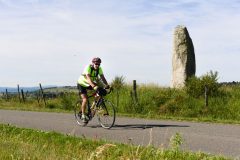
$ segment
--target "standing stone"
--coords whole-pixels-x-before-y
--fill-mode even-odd
[[[172,80],[171,87],[176,88],[181,88],[185,86],[185,83],[188,77],[195,75],[196,68],[195,57],[194,48],[193,44],[186,27],[184,26],[178,26],[175,28],[174,35],[174,42],[172,62],[173,73],[172,74]]]

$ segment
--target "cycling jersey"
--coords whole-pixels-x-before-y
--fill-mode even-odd
[[[89,87],[90,85],[87,80],[87,79],[86,75],[89,74],[92,81],[96,83],[96,78],[97,80],[98,75],[103,75],[103,72],[101,66],[99,66],[98,70],[94,70],[93,66],[91,65],[87,65],[89,66],[86,66],[82,74],[79,78],[78,80],[78,84],[79,84],[84,87]]]

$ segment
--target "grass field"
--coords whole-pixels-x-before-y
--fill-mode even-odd
[[[139,159],[144,160],[159,160],[163,159],[174,160],[178,159],[181,160],[196,160],[201,159],[208,160],[223,160],[228,159],[223,157],[205,154],[200,152],[196,153],[187,152],[181,151],[180,146],[182,142],[181,136],[177,133],[171,140],[171,145],[169,149],[155,148],[151,146],[145,147],[114,143],[106,142],[108,141],[91,140],[83,138],[73,137],[53,132],[43,132],[38,130],[26,129],[19,128],[12,126],[0,124],[0,159],[44,159],[52,160],[61,159],[70,159],[93,160],[113,160],[117,159],[122,160],[135,160]]]

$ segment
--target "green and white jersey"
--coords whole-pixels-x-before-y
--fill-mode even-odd
[[[98,70],[94,70],[94,69],[91,65],[87,65],[84,69],[83,73],[82,74],[79,78],[78,80],[78,84],[79,84],[84,87],[89,87],[90,85],[87,80],[86,75],[89,74],[92,81],[95,82],[96,82],[96,80],[98,76],[99,75],[103,75],[103,72],[101,66],[99,66]]]

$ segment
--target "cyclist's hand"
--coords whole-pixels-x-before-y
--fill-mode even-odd
[[[97,91],[99,87],[98,86],[94,86],[93,88],[96,92]]]
[[[112,87],[110,85],[106,85],[105,88],[106,89],[110,89]]]
[[[108,85],[104,88],[106,89],[113,90],[113,87],[110,85]]]

